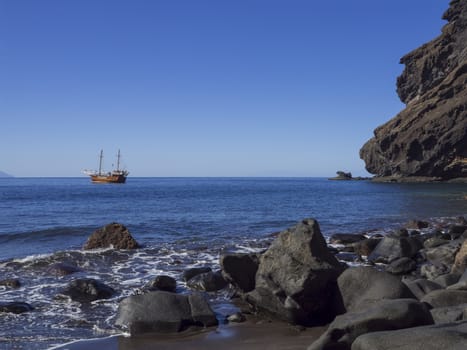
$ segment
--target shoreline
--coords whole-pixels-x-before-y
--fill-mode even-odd
[[[126,337],[122,335],[116,335],[104,338],[80,340],[53,347],[47,350],[86,350],[90,349],[109,350],[183,350],[187,349],[194,350],[235,350],[239,349],[246,350],[253,350],[262,348],[282,350],[300,350],[305,349],[325,332],[327,326],[307,328],[295,326],[276,320],[265,320],[250,315],[245,322],[237,323],[221,324],[217,327],[206,328],[200,331],[192,331],[188,330],[181,333],[172,334],[162,334],[154,333],[131,337]]]
[[[458,178],[444,179],[436,177],[431,177],[415,176],[409,177],[387,176],[383,176],[379,177],[375,176],[367,180],[377,183],[421,183],[426,184],[435,183],[437,184],[442,183],[463,184],[467,184],[467,177]]]

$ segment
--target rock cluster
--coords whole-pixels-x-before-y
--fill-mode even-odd
[[[332,254],[321,234],[318,223],[312,219],[307,219],[280,233],[268,249],[262,254],[224,254],[221,258],[222,272],[226,280],[230,282],[238,295],[250,304],[254,312],[285,320],[290,323],[308,326],[330,322],[327,330],[317,341],[310,345],[309,350],[340,349],[369,349],[379,339],[369,336],[374,333],[400,330],[409,329],[430,339],[435,334],[447,334],[446,341],[437,340],[434,344],[454,344],[467,335],[465,327],[467,320],[467,225],[463,217],[454,222],[432,224],[422,221],[411,221],[404,228],[380,237],[368,238],[364,235],[332,235],[330,241],[338,244],[339,248]],[[346,267],[336,259],[344,252],[357,261],[376,266]],[[413,340],[405,338],[407,349],[416,347]],[[364,242],[370,242],[365,249],[361,249]],[[363,250],[365,256],[359,256]]]
[[[328,329],[307,349],[312,350],[339,349],[411,349],[415,348],[436,349],[444,347],[461,350],[467,333],[467,219],[461,217],[445,222],[410,221],[405,227],[385,235],[349,234],[333,234],[328,241],[337,247],[328,246],[315,219],[305,219],[278,234],[267,250],[255,253],[223,253],[220,258],[221,271],[213,271],[208,265],[190,268],[180,272],[179,280],[194,292],[177,295],[177,280],[167,275],[156,276],[133,295],[122,299],[119,304],[115,324],[130,331],[132,335],[151,333],[169,333],[216,326],[220,317],[214,313],[205,295],[225,288],[242,302],[241,311],[222,318],[222,322],[244,322],[248,313],[255,313],[258,317],[277,318],[295,325],[306,326],[329,324]],[[83,304],[118,296],[118,291],[92,278],[74,278],[58,297],[64,295]],[[18,301],[0,303],[0,313],[35,312],[33,305]],[[48,272],[57,279],[70,274],[84,272],[72,264],[56,264],[49,267]],[[5,278],[0,284],[4,288],[18,288],[21,282]],[[358,267],[349,267],[341,259],[360,263]]]
[[[369,333],[362,335],[355,340],[352,345],[352,350],[365,350],[386,349],[409,350],[417,349],[432,350],[446,349],[455,350],[461,350],[465,349],[465,345],[467,332],[467,321],[460,323],[449,323],[441,325],[424,326],[392,331],[382,331]]]
[[[170,276],[160,275],[151,281],[142,288],[143,294],[135,295],[123,299],[119,304],[116,325],[128,329],[132,335],[148,333],[171,333],[180,332],[192,327],[209,327],[218,325],[218,321],[207,300],[201,292],[213,292],[224,288],[228,285],[219,271],[214,271],[209,267],[204,266],[186,269],[181,276],[188,287],[196,291],[190,294],[176,294],[176,280]]]
[[[389,177],[393,180],[407,178],[414,178],[424,180],[444,180],[467,177],[467,3],[462,0],[453,0],[442,18],[448,21],[439,37],[402,57],[401,63],[405,65],[405,69],[397,81],[397,90],[400,98],[407,107],[391,120],[374,130],[374,137],[365,144],[360,151],[360,157],[365,161],[367,170],[379,177]]]

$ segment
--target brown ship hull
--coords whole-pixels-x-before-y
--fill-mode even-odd
[[[122,175],[91,175],[91,181],[97,183],[125,183],[126,179],[126,176]]]

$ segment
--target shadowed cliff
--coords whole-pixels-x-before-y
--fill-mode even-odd
[[[378,177],[390,176],[396,178],[419,177],[439,178],[444,180],[467,177],[467,1],[453,0],[442,18],[449,22],[442,28],[442,35],[402,57],[401,62],[406,68],[397,80],[397,91],[401,100],[407,107],[391,120],[375,129],[373,137],[360,149],[360,157],[365,161],[367,170]]]

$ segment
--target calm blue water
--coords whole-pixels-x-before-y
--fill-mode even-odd
[[[81,247],[90,233],[98,227],[114,221],[125,224],[139,242],[146,244],[156,244],[160,242],[171,242],[184,239],[200,241],[223,240],[237,240],[245,238],[258,238],[275,231],[281,230],[305,217],[313,217],[319,220],[324,235],[339,232],[354,232],[391,227],[403,223],[409,219],[462,215],[467,213],[467,186],[463,184],[377,184],[365,181],[340,182],[311,178],[129,178],[125,185],[93,184],[86,178],[9,178],[0,180],[0,260]]]
[[[21,301],[34,305],[34,311],[19,315],[1,314],[0,349],[45,349],[74,340],[118,334],[122,331],[115,328],[113,320],[118,303],[123,297],[133,294],[157,275],[166,274],[176,278],[180,292],[188,291],[180,276],[185,268],[204,265],[218,267],[219,253],[224,250],[253,251],[266,248],[273,233],[284,229],[307,217],[317,218],[325,236],[340,232],[351,233],[372,231],[376,232],[398,227],[411,219],[434,219],[467,214],[467,184],[380,184],[363,181],[332,181],[314,178],[130,178],[125,185],[91,184],[88,178],[14,178],[0,179],[0,280],[7,278],[18,278],[22,285],[18,290],[0,286],[0,302]],[[107,250],[85,252],[80,249],[94,230],[110,222],[119,222],[125,224],[143,248],[131,252]],[[63,297],[61,293],[71,280],[85,277],[96,278],[114,288],[117,292],[113,298],[83,305]],[[50,265],[64,263],[76,266],[80,272],[66,276],[57,276],[50,272]],[[210,295],[211,301],[218,313],[226,309],[227,295],[221,293]]]

